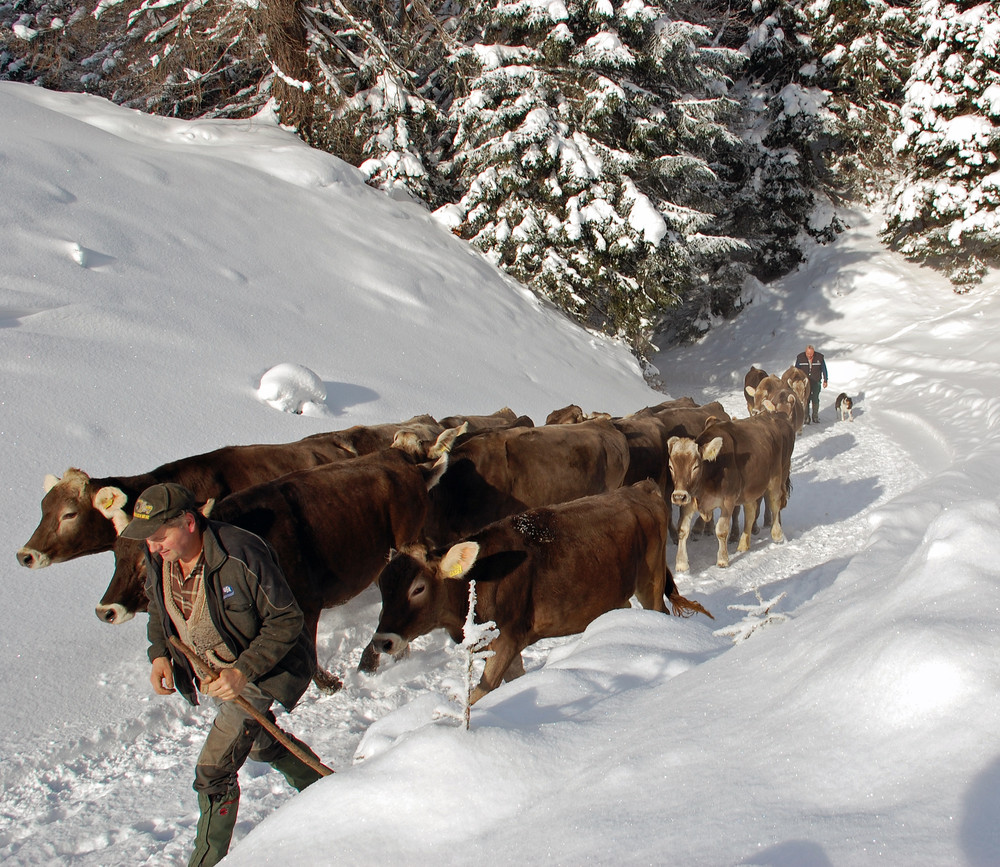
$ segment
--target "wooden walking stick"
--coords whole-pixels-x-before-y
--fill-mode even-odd
[[[236,696],[233,700],[259,723],[297,758],[322,776],[327,776],[335,773],[332,769],[317,760],[289,738],[285,732],[252,705],[242,696]],[[217,679],[217,673],[189,647],[174,635],[169,638],[170,643],[188,659],[202,683],[209,683]]]

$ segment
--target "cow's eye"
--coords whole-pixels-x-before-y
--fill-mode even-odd
[[[416,581],[411,587],[408,594],[410,599],[413,600],[423,595],[427,589],[425,581]]]
[[[75,519],[79,514],[75,511],[64,512],[61,518],[62,521]]]

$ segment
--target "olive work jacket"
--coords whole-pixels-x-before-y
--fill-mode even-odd
[[[214,625],[235,658],[234,667],[264,692],[290,710],[305,691],[315,670],[315,649],[303,630],[303,615],[284,577],[272,548],[258,536],[226,523],[209,521],[203,535],[205,565],[204,576],[207,605]],[[149,600],[148,655],[151,662],[160,657],[168,657],[172,663],[175,687],[192,704],[198,704],[193,671],[187,659],[169,643],[169,638],[178,634],[163,602],[162,558],[147,551],[145,591]]]

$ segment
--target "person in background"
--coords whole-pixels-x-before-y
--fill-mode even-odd
[[[814,346],[810,344],[796,358],[795,367],[801,370],[808,376],[810,384],[810,394],[806,412],[805,423],[819,423],[819,398],[821,389],[828,386],[828,374],[824,356],[815,350]]]
[[[198,704],[195,688],[217,701],[217,715],[196,763],[194,787],[201,812],[190,867],[207,867],[220,861],[228,851],[236,821],[240,792],[237,773],[247,758],[272,764],[297,791],[320,779],[320,774],[297,757],[233,700],[239,695],[273,721],[270,706],[275,700],[290,710],[308,687],[315,667],[310,641],[303,631],[303,616],[269,545],[258,536],[229,524],[207,520],[197,509],[193,493],[179,484],[169,483],[149,486],[136,501],[131,522],[120,532],[123,537],[146,541],[146,593],[149,600],[148,639],[152,689],[164,696],[179,691],[192,704]],[[209,683],[199,683],[185,657],[168,642],[172,635],[194,650],[219,677]],[[304,744],[292,738],[296,744],[315,756]]]

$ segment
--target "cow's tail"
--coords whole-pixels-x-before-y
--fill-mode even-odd
[[[792,488],[790,473],[785,479],[782,495],[781,507],[782,511],[786,508]]]
[[[666,570],[666,577],[664,594],[674,616],[689,617],[697,613],[703,613],[711,619],[715,619],[713,615],[698,602],[684,597],[679,593],[669,566]]]
[[[667,597],[670,604],[671,611],[674,616],[689,617],[697,613],[703,613],[711,619],[715,617],[697,601],[688,599],[679,594],[676,590]]]

